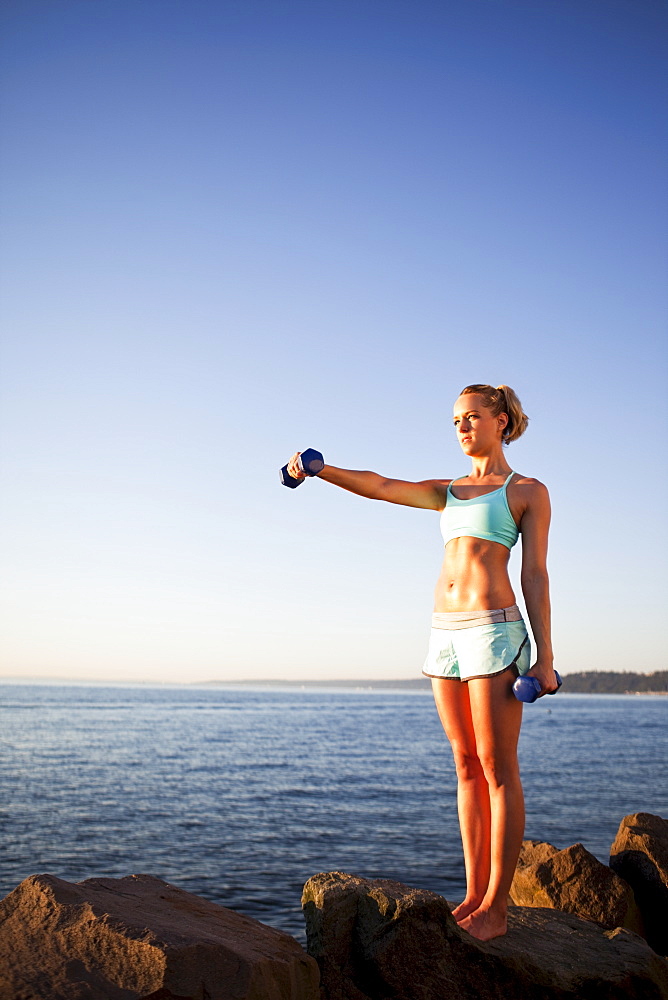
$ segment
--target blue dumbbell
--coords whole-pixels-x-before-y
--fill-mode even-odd
[[[299,468],[307,476],[312,477],[317,475],[323,468],[325,463],[321,453],[313,449],[309,448],[299,455],[298,462]],[[293,489],[299,486],[305,480],[289,476],[287,463],[280,471],[280,478],[283,485]]]
[[[513,683],[513,692],[516,698],[521,701],[527,703],[532,703],[536,701],[542,691],[540,683],[536,677],[530,676],[521,676]],[[548,693],[552,695],[557,693],[562,684],[561,676],[555,671],[558,686],[556,690]]]

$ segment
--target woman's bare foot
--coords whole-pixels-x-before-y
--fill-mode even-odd
[[[459,926],[480,941],[487,941],[503,935],[507,932],[507,912],[500,912],[487,908],[480,907],[461,920],[457,921]]]
[[[453,917],[458,923],[478,909],[482,901],[482,898],[465,898],[452,912]]]

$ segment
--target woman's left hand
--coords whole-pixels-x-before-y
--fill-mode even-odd
[[[539,682],[541,686],[541,692],[539,697],[555,692],[559,687],[554,669],[551,663],[543,663],[538,659],[533,666],[528,672],[528,676],[534,676]]]

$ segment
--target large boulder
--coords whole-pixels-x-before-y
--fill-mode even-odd
[[[534,907],[552,907],[594,922],[608,929],[623,927],[637,933],[643,933],[643,923],[630,885],[578,843],[560,851],[549,844],[532,841],[524,841],[510,892],[511,901],[516,905]]]
[[[622,928],[607,931],[593,923],[553,909],[511,908],[507,935],[482,944],[457,926],[444,899],[437,894],[385,880],[369,880],[338,872],[315,875],[305,886],[302,900],[307,926],[308,949],[321,967],[321,1000],[500,1000],[633,1000],[665,1000],[668,996],[668,962],[656,955],[642,938]]]
[[[0,1000],[33,1000],[169,1000],[319,1000],[317,965],[291,936],[147,875],[134,875],[118,879],[92,879],[72,884],[47,874],[29,877],[0,903]]]
[[[622,820],[616,838],[611,847],[610,866],[631,885],[644,920],[648,942],[659,954],[668,955],[668,820],[648,813],[635,813],[627,816]]]
[[[534,865],[547,860],[560,850],[548,842],[526,839],[522,843],[518,860],[518,867],[525,867],[530,865]]]

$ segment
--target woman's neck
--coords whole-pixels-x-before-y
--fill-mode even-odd
[[[469,479],[480,479],[492,476],[502,476],[506,477],[510,474],[512,470],[505,457],[504,453],[501,452],[486,456],[472,457],[472,469],[469,475]]]

